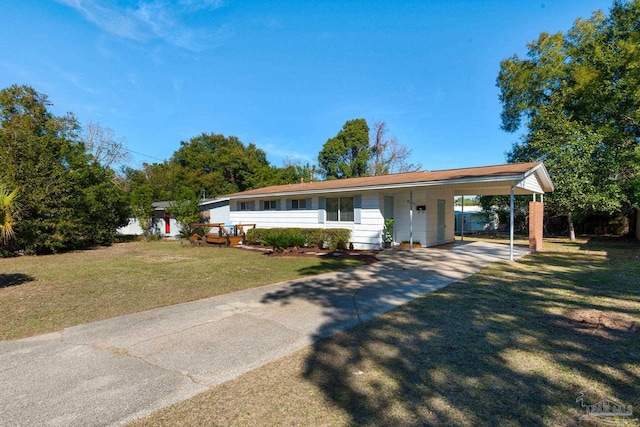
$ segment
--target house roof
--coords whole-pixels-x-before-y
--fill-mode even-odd
[[[432,171],[423,171],[374,176],[309,182],[272,186],[231,194],[226,196],[232,199],[294,195],[372,190],[424,187],[438,185],[452,186],[460,189],[458,194],[486,194],[495,195],[508,194],[512,186],[516,186],[515,194],[522,194],[541,193],[553,191],[553,185],[544,164],[540,162],[514,163],[501,165]]]
[[[173,203],[176,203],[173,201],[158,201],[156,202],[152,202],[151,207],[156,211],[163,211],[170,207]]]

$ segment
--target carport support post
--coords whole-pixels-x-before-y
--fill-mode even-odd
[[[514,247],[514,186],[511,186],[510,197],[510,260],[513,261],[514,257],[514,250],[513,245]]]
[[[464,194],[460,197],[462,197],[461,206],[461,214],[460,218],[461,232],[461,241],[465,240],[464,239],[464,218],[465,220],[464,213]]]

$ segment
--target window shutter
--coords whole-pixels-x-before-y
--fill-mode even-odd
[[[311,210],[312,208],[312,200],[311,198],[307,198],[306,201],[306,208],[307,210]]]
[[[237,201],[236,204],[236,211],[240,211],[241,209],[241,202]]]
[[[250,203],[249,201],[249,206],[248,206],[251,211],[255,210],[255,203],[256,203],[255,201],[251,201]]]
[[[286,199],[286,210],[292,210],[292,200],[290,199]]]
[[[326,215],[325,206],[325,198],[323,197],[319,197],[318,200],[318,223],[322,223],[321,224],[325,223],[325,213]]]
[[[258,205],[258,210],[261,211],[263,210],[264,206],[264,201],[260,200],[257,201]]]
[[[357,224],[361,224],[362,201],[362,197],[359,195],[354,197],[354,223]]]
[[[276,210],[281,210],[281,200],[276,200]]]

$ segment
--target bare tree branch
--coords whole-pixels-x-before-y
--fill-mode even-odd
[[[116,137],[113,129],[103,127],[98,123],[88,122],[84,129],[83,137],[85,145],[87,151],[93,155],[96,161],[106,167],[109,167],[114,164],[121,164],[129,160],[130,156],[126,146],[126,138],[122,137]]]
[[[387,174],[417,171],[422,169],[421,162],[413,163],[408,162],[411,156],[412,151],[402,144],[393,136],[389,139],[384,139],[388,130],[384,122],[376,122],[373,126],[372,137],[370,143],[370,148],[372,155],[370,167],[370,174],[374,176]]]

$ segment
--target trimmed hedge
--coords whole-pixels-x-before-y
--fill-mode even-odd
[[[344,229],[297,228],[276,228],[266,229],[254,228],[247,231],[246,236],[246,242],[250,244],[260,244],[277,248],[308,247],[316,247],[320,249],[336,250],[337,249],[347,249],[351,238],[351,231]]]

